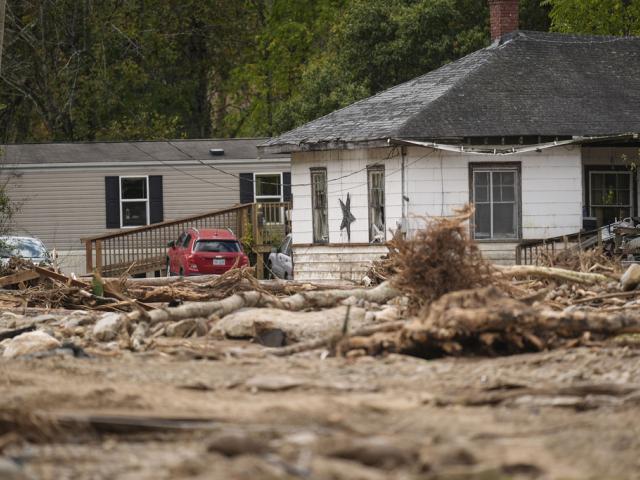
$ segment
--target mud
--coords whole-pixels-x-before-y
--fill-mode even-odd
[[[207,338],[190,341],[217,355],[199,359],[168,349],[144,353],[119,352],[94,354],[91,358],[77,358],[66,352],[35,358],[0,359],[0,478],[93,479],[99,478],[140,479],[189,478],[228,479],[310,478],[315,479],[606,479],[638,478],[640,463],[640,351],[630,342],[496,358],[448,358],[430,361],[406,356],[327,358],[317,351],[284,358],[246,356],[260,347],[247,342],[216,341]]]

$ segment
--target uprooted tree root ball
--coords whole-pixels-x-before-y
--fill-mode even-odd
[[[394,242],[393,269],[396,273],[391,281],[394,287],[408,295],[411,308],[416,311],[449,292],[484,286],[493,281],[492,268],[484,259],[476,243],[470,239],[468,221],[473,213],[473,208],[468,205],[457,211],[454,217],[439,217],[427,220],[426,228],[418,230],[411,239],[396,238]]]

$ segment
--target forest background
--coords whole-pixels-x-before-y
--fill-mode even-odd
[[[486,0],[180,0],[7,0],[4,46],[0,76],[0,143],[52,141],[75,141],[272,136],[382,90],[425,73],[489,44],[489,10]],[[520,0],[520,28],[525,30],[624,35],[640,35],[640,0]]]

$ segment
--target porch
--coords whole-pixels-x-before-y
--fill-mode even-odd
[[[106,277],[146,274],[165,271],[167,245],[169,241],[177,239],[181,232],[190,227],[216,229],[231,229],[243,246],[247,255],[254,255],[258,279],[264,277],[264,266],[263,255],[271,250],[272,245],[277,245],[291,230],[290,216],[291,204],[287,202],[259,202],[244,204],[229,208],[141,227],[125,229],[103,235],[81,239],[85,246],[86,264],[86,273],[90,275],[94,270]]]

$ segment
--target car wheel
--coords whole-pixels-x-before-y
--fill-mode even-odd
[[[179,272],[179,276],[182,277],[184,276],[184,272],[183,268],[180,268]]]
[[[288,280],[288,272],[285,271],[283,276],[284,280]]]
[[[268,262],[266,266],[266,279],[273,279],[274,277],[272,269],[272,263],[270,262]]]
[[[170,267],[170,263],[169,259],[167,259],[166,266],[166,275],[167,277],[171,277],[172,275]]]

